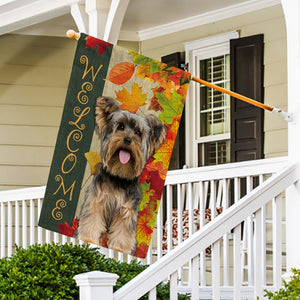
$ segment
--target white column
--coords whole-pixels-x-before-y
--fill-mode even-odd
[[[86,3],[86,11],[89,17],[89,27],[88,34],[98,38],[103,39],[105,31],[106,24],[109,11],[110,10],[111,0],[86,0],[85,5]]]
[[[287,78],[288,84],[288,111],[293,113],[293,122],[289,123],[288,128],[288,153],[290,161],[296,161],[300,164],[300,101],[299,97],[300,75],[300,0],[281,0],[284,12],[287,32],[287,58],[288,74]],[[286,223],[287,263],[288,271],[293,267],[300,268],[300,218],[299,214],[300,210],[300,182],[297,183],[287,190],[286,211]]]
[[[97,271],[93,271],[87,273],[79,274],[74,277],[74,279],[79,287],[80,291],[79,299],[82,300],[99,300],[97,299],[113,300],[113,287],[116,283],[119,276],[116,274],[109,273]]]

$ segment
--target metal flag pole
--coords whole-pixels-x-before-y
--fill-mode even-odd
[[[221,92],[229,95],[233,97],[246,102],[275,114],[283,118],[288,122],[290,122],[294,119],[292,113],[286,112],[280,109],[262,103],[247,97],[232,91],[228,90],[199,78],[193,77],[192,76],[191,80],[204,85],[208,87],[212,88]],[[66,34],[68,38],[75,38],[77,41],[80,37],[80,33],[76,32],[72,29],[68,30]]]

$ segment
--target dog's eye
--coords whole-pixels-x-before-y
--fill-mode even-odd
[[[125,127],[124,128],[124,124],[119,124],[117,128],[117,130],[122,131],[124,131]]]
[[[136,135],[141,136],[142,135],[140,130],[136,130],[135,133]]]

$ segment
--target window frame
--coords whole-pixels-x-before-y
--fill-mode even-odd
[[[200,101],[196,101],[200,98],[200,91],[199,84],[192,81],[188,92],[186,104],[186,162],[189,167],[198,167],[198,144],[214,141],[230,140],[230,133],[219,134],[210,136],[200,137]],[[239,38],[239,34],[238,31],[234,31],[206,38],[186,43],[185,42],[186,59],[189,69],[193,76],[200,78],[200,60],[206,59],[217,56],[228,54],[230,53],[230,40],[233,39]]]

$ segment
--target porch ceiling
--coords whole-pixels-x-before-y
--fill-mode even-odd
[[[130,0],[122,25],[119,39],[127,40],[144,40],[164,34],[182,29],[191,28],[203,24],[212,22],[270,6],[280,4],[280,0],[213,0],[209,1],[205,0],[151,0]],[[64,36],[67,29],[77,29],[74,21],[70,13],[72,4],[77,3],[85,4],[83,0],[1,0],[0,5],[0,34],[12,32],[28,34]]]

